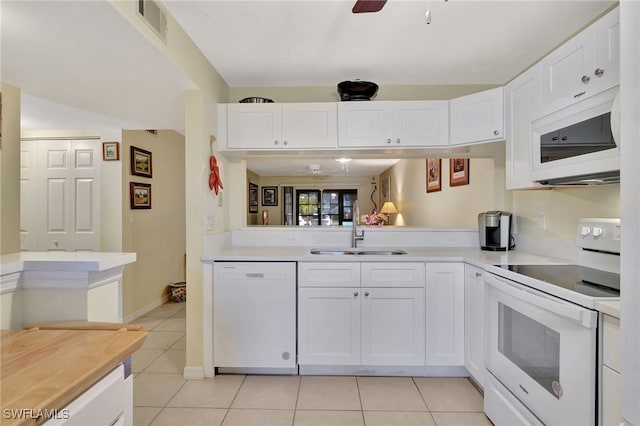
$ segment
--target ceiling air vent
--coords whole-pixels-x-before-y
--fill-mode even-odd
[[[166,43],[166,35],[167,31],[166,20],[166,15],[157,2],[152,0],[138,0],[138,12],[143,19],[160,38]]]

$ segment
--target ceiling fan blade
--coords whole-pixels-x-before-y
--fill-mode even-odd
[[[385,4],[387,0],[357,0],[352,9],[352,13],[364,13],[377,12],[381,10]]]

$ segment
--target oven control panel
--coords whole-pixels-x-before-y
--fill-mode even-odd
[[[584,218],[579,220],[576,241],[578,246],[584,249],[588,249],[613,253],[620,253],[620,218]]]

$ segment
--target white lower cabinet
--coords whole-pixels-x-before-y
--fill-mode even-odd
[[[369,275],[373,264],[328,264],[299,263],[298,315],[299,365],[363,365],[386,366],[423,366],[425,361],[424,348],[425,331],[424,326],[424,263],[389,263],[388,268],[383,264],[375,264],[375,275],[385,277],[372,283],[364,278],[358,287],[340,287],[346,282],[353,282],[350,277],[361,275],[352,272],[357,265],[363,269],[362,277]],[[392,287],[394,280],[387,278],[394,272],[400,272],[403,287]],[[323,283],[313,271],[322,271],[326,279]],[[382,281],[389,281],[388,287],[378,287]]]
[[[603,362],[601,374],[602,381],[601,388],[601,425],[606,426],[613,426],[622,424],[621,406],[620,351],[620,319],[607,315],[603,315],[602,325],[603,333]]]
[[[482,269],[469,265],[465,265],[465,275],[464,288],[465,286],[464,303],[465,307],[464,312],[465,321],[464,364],[474,380],[480,387],[484,387],[484,378],[485,374],[484,355],[484,291],[485,287]]]
[[[464,366],[464,263],[426,263],[426,364],[430,366]]]

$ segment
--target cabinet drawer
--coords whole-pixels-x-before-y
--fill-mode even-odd
[[[616,318],[608,315],[604,315],[603,326],[603,363],[619,373],[620,370],[620,321]]]
[[[393,263],[361,263],[361,269],[363,286],[372,287],[412,287],[425,288],[425,268],[423,263]]]
[[[360,287],[360,263],[309,263],[299,263],[298,268],[298,287]]]

